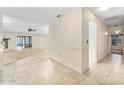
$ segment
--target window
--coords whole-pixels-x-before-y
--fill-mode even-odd
[[[112,39],[112,46],[117,46],[121,45],[122,40],[121,42],[122,34],[117,34],[119,35],[111,35]]]

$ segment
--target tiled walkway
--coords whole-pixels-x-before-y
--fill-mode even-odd
[[[105,58],[100,62],[97,64],[90,64],[90,70],[83,74],[80,74],[70,69],[59,63],[49,59],[48,56],[48,52],[47,50],[31,49],[27,49],[29,50],[17,51],[12,51],[6,52],[2,55],[0,55],[0,83],[3,84],[14,84],[29,85],[36,84],[34,85],[41,84],[39,85],[46,84],[124,84],[124,63],[122,59],[123,59],[121,55],[115,55],[117,54],[110,55]]]

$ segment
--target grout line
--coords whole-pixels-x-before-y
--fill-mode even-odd
[[[109,74],[104,83],[105,84],[106,84],[113,71],[115,65],[113,64],[111,65],[113,65],[111,70]],[[117,61],[117,58],[116,59]]]
[[[106,79],[103,84],[105,85],[111,75],[112,71],[112,69],[109,73],[108,77]]]

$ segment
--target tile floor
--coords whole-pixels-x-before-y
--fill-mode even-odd
[[[12,84],[21,85],[37,85],[48,84],[53,85],[64,84],[69,85],[73,84],[89,85],[96,85],[101,84],[99,85],[110,84],[124,84],[124,66],[123,57],[120,55],[113,54],[106,57],[97,64],[90,63],[90,67],[89,71],[85,72],[84,74],[80,74],[74,71],[55,61],[48,58],[48,51],[44,49],[45,50],[33,49],[25,49],[27,50],[17,51],[8,51],[3,54],[0,54],[0,84],[7,84],[14,85]]]

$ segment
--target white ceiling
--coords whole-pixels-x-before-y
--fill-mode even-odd
[[[117,25],[124,25],[124,8],[122,7],[110,7],[108,10],[104,11],[99,11],[99,8],[97,7],[90,7],[89,9],[98,17],[106,24],[110,27]]]
[[[34,29],[37,29],[37,31],[33,33],[35,33],[48,34],[49,24],[51,22],[57,18],[56,16],[58,15],[62,15],[64,13],[71,8],[63,7],[10,7],[2,8],[1,6],[0,10],[0,14],[4,15],[3,16],[3,20],[4,22],[3,27],[4,31],[15,32],[27,32],[27,30],[30,26]]]
[[[0,14],[4,15],[3,20],[4,21],[3,27],[4,31],[15,32],[27,32],[27,29],[31,26],[32,28],[38,30],[35,32],[31,32],[33,33],[48,34],[49,32],[49,23],[56,19],[57,17],[55,16],[60,15],[61,15],[70,9],[69,7],[10,7],[2,8],[1,6],[0,10]],[[110,27],[117,25],[124,25],[124,8],[122,7],[112,7],[110,8],[106,11],[101,11],[97,10],[100,8],[96,7],[90,7],[89,9],[97,16],[106,24]]]
[[[67,10],[70,8],[64,7],[7,7],[5,8],[0,8],[0,13],[5,14],[9,16],[10,16],[21,19],[22,20],[28,21],[31,22],[29,21],[33,22],[47,24],[53,20],[57,15],[62,14]]]
[[[3,15],[3,30],[6,32],[24,32],[22,33],[28,32],[29,34],[28,30],[31,26],[32,29],[38,30],[34,32],[29,32],[35,34],[41,34],[45,35],[49,33],[49,25],[47,24],[43,24],[30,22],[19,19],[5,15]]]

